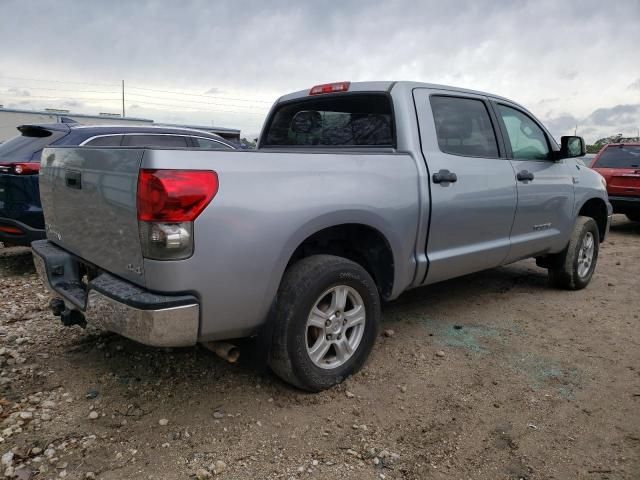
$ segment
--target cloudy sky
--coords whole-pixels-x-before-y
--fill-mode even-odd
[[[442,1],[279,1],[137,0],[100,2],[77,0],[0,0],[0,105],[17,108],[63,108],[82,113],[120,112],[120,81],[125,80],[126,114],[166,122],[214,125],[241,128],[248,137],[257,134],[271,102],[281,94],[325,82],[345,80],[413,80],[466,87],[496,93],[524,104],[546,123],[556,137],[575,130],[589,141],[613,134],[636,135],[640,124],[640,0]]]

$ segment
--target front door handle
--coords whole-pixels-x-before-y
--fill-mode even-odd
[[[443,183],[453,183],[457,181],[457,176],[456,174],[445,169],[443,169],[433,174],[432,178],[433,182],[438,184]]]
[[[533,173],[526,170],[523,170],[517,173],[517,180],[522,182],[535,180],[534,179],[534,175]]]

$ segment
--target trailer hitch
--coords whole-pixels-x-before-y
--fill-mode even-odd
[[[85,329],[87,324],[84,314],[79,310],[67,308],[63,300],[59,298],[55,298],[50,301],[49,305],[50,309],[55,316],[59,316],[63,325],[66,326],[70,326],[77,325]]]

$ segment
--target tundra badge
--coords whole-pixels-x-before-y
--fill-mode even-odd
[[[136,267],[134,267],[134,265],[130,263],[130,264],[127,265],[127,270],[133,273],[140,275],[142,274],[142,269],[140,266]]]

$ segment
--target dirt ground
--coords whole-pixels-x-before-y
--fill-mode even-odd
[[[530,260],[410,292],[383,308],[384,329],[394,331],[381,336],[365,369],[336,388],[319,394],[304,394],[278,381],[251,353],[253,342],[244,341],[239,363],[230,366],[202,347],[169,350],[149,348],[91,328],[63,328],[47,310],[48,295],[35,275],[28,249],[0,249],[0,449],[3,472],[17,478],[184,479],[190,478],[261,479],[640,479],[640,226],[617,217],[608,241],[603,245],[595,277],[589,288],[575,293],[548,289],[545,273]]]

